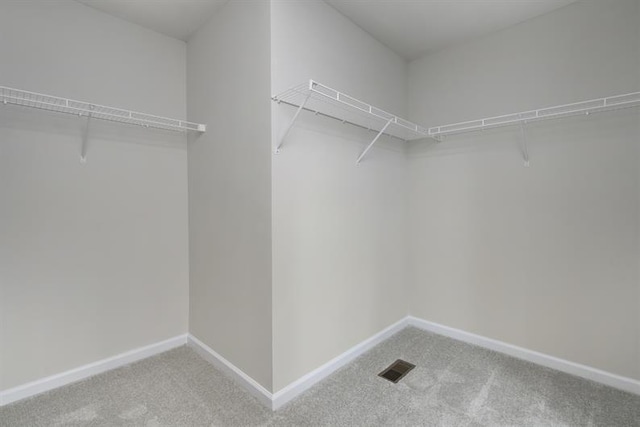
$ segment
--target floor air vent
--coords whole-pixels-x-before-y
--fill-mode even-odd
[[[387,368],[378,375],[394,383],[396,383],[415,367],[416,366],[403,360],[399,359],[392,364]]]

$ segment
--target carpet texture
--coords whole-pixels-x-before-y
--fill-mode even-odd
[[[116,370],[19,402],[0,408],[1,427],[28,426],[307,426],[577,426],[629,427],[640,426],[640,397],[487,350],[413,328],[406,328],[320,383],[278,411],[272,413],[241,388],[185,346]],[[418,366],[396,385],[376,375],[399,357]]]

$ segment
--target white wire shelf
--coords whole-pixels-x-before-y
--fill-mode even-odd
[[[298,108],[275,150],[276,155],[279,151],[287,135],[301,111],[304,110],[361,128],[377,132],[375,138],[369,143],[356,160],[356,164],[359,164],[366,154],[383,134],[404,141],[408,141],[429,137],[427,129],[382,110],[320,83],[310,80],[309,82],[292,88],[272,98],[276,102],[285,104]]]
[[[0,86],[0,103],[15,105],[86,117],[135,125],[178,132],[186,132],[191,131],[206,132],[206,125],[175,119],[158,116],[80,101]]]
[[[548,119],[554,119],[578,115],[609,111],[626,108],[640,107],[640,92],[635,92],[590,100],[533,110],[492,117],[428,128],[428,135],[436,139],[444,136],[511,125],[528,123]]]
[[[363,128],[378,131],[390,122],[383,134],[405,141],[424,138],[428,136],[428,130],[376,107],[366,103],[320,83],[310,80],[309,82],[292,88],[272,98],[276,102],[298,107],[304,105],[303,109],[320,115]]]

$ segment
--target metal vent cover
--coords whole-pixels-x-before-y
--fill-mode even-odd
[[[378,375],[379,376],[388,380],[394,383],[397,383],[407,374],[415,367],[415,365],[400,359],[398,359],[389,366]]]

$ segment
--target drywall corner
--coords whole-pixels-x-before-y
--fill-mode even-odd
[[[355,160],[376,134],[304,111],[298,117],[280,151],[272,160],[273,280],[273,355],[274,395],[284,397],[285,389],[354,346],[407,314],[406,293],[406,160],[403,143],[382,137],[357,167]],[[275,0],[271,2],[272,95],[313,79],[392,113],[402,115],[406,106],[405,80],[407,69],[405,61],[324,2],[298,2]],[[296,109],[283,104],[272,103],[273,146],[277,145]]]
[[[230,0],[189,40],[187,47],[188,119],[208,124],[207,132],[189,142],[190,315],[190,332],[269,391],[272,385],[271,228],[271,161],[270,142],[271,128],[270,95],[270,2]]]

